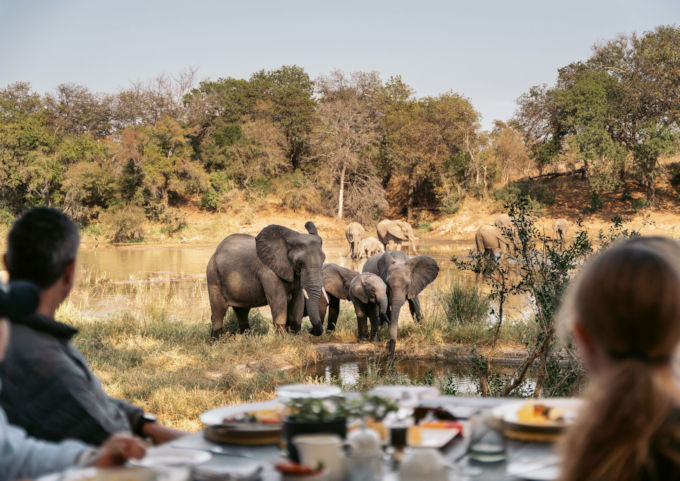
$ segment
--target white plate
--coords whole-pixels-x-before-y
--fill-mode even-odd
[[[224,419],[234,417],[247,412],[276,409],[283,408],[283,404],[278,400],[271,400],[271,401],[251,403],[220,407],[204,412],[200,417],[201,422],[205,425],[210,426],[219,425],[224,423]]]
[[[145,457],[137,460],[129,460],[128,464],[135,466],[154,467],[183,466],[199,464],[207,461],[212,458],[212,453],[196,449],[188,449],[176,448],[168,446],[160,446],[154,447],[148,449]]]
[[[368,392],[369,395],[379,396],[399,401],[406,402],[411,401],[417,404],[417,402],[423,399],[439,396],[439,391],[436,387],[428,386],[421,386],[383,385],[381,386],[377,386]]]
[[[554,458],[540,459],[539,461],[531,460],[519,460],[509,462],[506,469],[506,473],[511,476],[530,481],[553,481],[559,478],[561,471],[558,458]]]
[[[417,445],[409,445],[410,447],[419,448],[432,448],[439,449],[444,447],[458,435],[460,431],[456,428],[420,428],[421,436],[421,443]]]
[[[174,470],[181,473],[175,473],[175,477],[167,477],[165,470],[159,472],[143,467],[131,467],[109,468],[101,469],[99,468],[89,467],[87,468],[71,468],[61,472],[54,473],[37,478],[37,481],[150,481],[154,480],[171,481],[186,481],[189,475],[189,471],[184,469]]]
[[[276,393],[278,397],[284,400],[299,398],[317,398],[321,399],[341,395],[342,391],[340,387],[320,384],[292,384],[290,385],[286,385],[276,388]]]
[[[565,427],[571,424],[577,416],[578,411],[583,403],[582,399],[574,398],[547,398],[543,399],[522,400],[505,404],[496,408],[492,411],[494,416],[508,424],[514,427],[523,428],[528,428],[534,430],[553,430]],[[526,403],[539,404],[543,404],[549,407],[556,407],[561,409],[565,412],[564,422],[547,422],[543,424],[528,423],[518,420],[518,412]]]

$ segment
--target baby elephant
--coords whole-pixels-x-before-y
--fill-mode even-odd
[[[379,254],[384,252],[384,246],[377,238],[373,237],[365,237],[359,244],[359,258],[369,258],[374,255]]]
[[[378,341],[378,331],[381,320],[385,322],[389,323],[389,319],[386,314],[388,305],[387,286],[379,276],[371,273],[362,273],[354,278],[350,284],[349,297],[353,303],[357,317],[358,327],[358,338],[359,342],[368,339]],[[371,326],[370,337],[367,326],[367,317],[370,318]]]

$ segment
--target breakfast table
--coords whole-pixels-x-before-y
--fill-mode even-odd
[[[457,438],[441,453],[450,465],[473,465],[481,469],[481,473],[473,477],[467,477],[462,473],[451,469],[449,479],[511,480],[522,479],[555,479],[557,475],[557,458],[553,444],[522,441],[507,439],[505,443],[506,460],[492,463],[483,463],[473,462],[465,457],[466,445],[463,439]],[[281,477],[274,467],[276,460],[281,460],[282,450],[278,445],[250,446],[227,444],[220,444],[209,441],[199,432],[176,440],[171,445],[180,448],[201,450],[212,452],[212,457],[199,467],[212,467],[216,469],[240,466],[244,468],[258,464],[262,466],[262,481],[279,481]],[[445,407],[454,412],[460,412],[463,419],[466,412],[479,411],[489,411],[509,403],[517,403],[517,399],[444,396],[439,396],[435,398],[423,400],[420,405],[436,407]],[[397,471],[386,467],[383,479],[397,479]],[[462,419],[464,427],[466,421]]]

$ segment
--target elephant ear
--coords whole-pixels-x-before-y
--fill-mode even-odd
[[[256,237],[256,251],[259,259],[279,277],[284,280],[292,283],[294,279],[294,269],[288,257],[288,240],[300,234],[290,229],[279,225],[271,225],[264,228]]]
[[[390,254],[386,252],[381,256],[378,260],[377,266],[378,274],[382,279],[386,279],[387,272],[390,266],[396,262],[394,258]]]
[[[367,304],[369,301],[363,281],[362,276],[357,276],[352,282],[350,288],[350,295],[354,298],[365,304]]]
[[[397,221],[389,224],[387,228],[387,233],[398,239],[403,240],[407,240],[407,231],[402,227],[403,221]]]
[[[411,299],[418,295],[426,286],[435,280],[439,272],[439,268],[435,260],[427,256],[418,256],[408,260],[407,264],[411,269],[411,281],[407,295],[407,298]]]

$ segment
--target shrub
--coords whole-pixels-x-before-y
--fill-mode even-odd
[[[15,218],[11,211],[8,209],[4,207],[0,207],[0,226],[4,226],[7,227],[11,226],[14,222]]]
[[[494,198],[505,206],[508,204],[515,204],[521,202],[525,204],[529,210],[535,213],[541,213],[545,206],[554,204],[555,200],[555,194],[554,190],[545,185],[539,184],[534,184],[525,180],[517,180],[509,183],[501,188],[494,191]]]
[[[486,318],[490,311],[490,305],[488,297],[482,293],[479,287],[475,284],[458,281],[454,281],[442,295],[441,297],[447,320],[450,325],[473,324],[481,324]]]
[[[187,225],[187,219],[186,214],[179,209],[175,208],[168,208],[160,217],[160,221],[162,225],[162,231],[170,235],[172,235],[184,229]]]
[[[138,242],[143,240],[145,235],[145,225],[147,221],[144,211],[140,208],[134,207],[120,207],[108,210],[104,215],[104,222],[108,227],[113,242]]]
[[[584,210],[591,213],[596,212],[600,210],[604,207],[604,200],[600,194],[595,191],[591,191],[588,196],[588,206]]]
[[[211,187],[204,192],[203,192],[200,203],[200,207],[213,212],[217,211],[220,204],[220,199],[218,194],[215,189]]]

